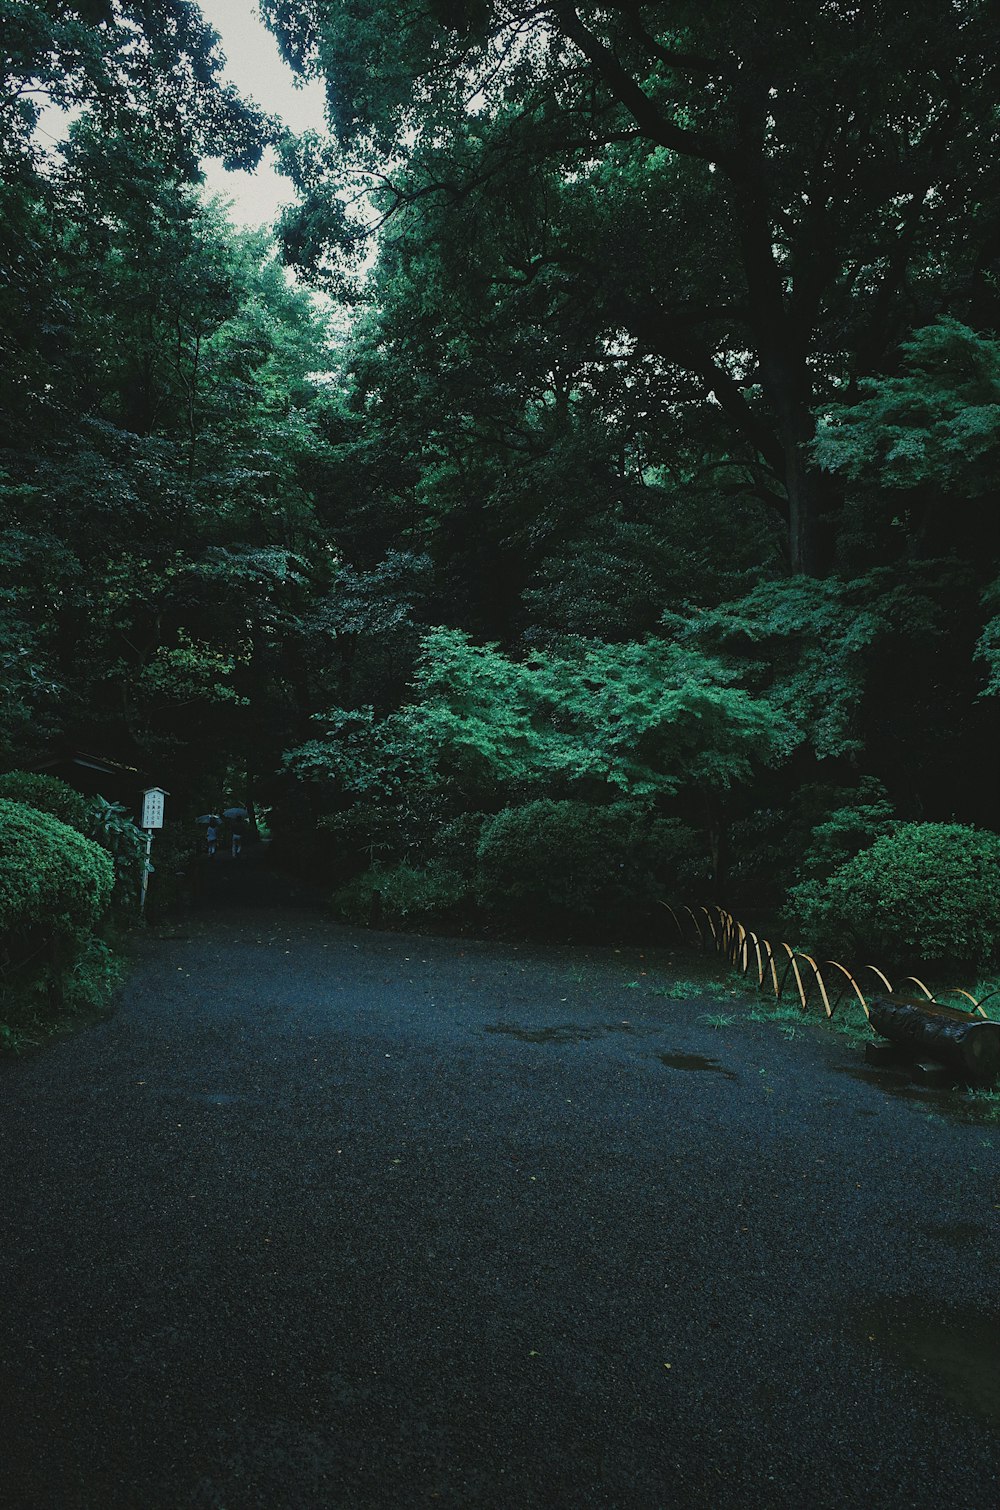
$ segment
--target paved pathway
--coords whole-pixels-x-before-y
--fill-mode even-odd
[[[379,1510],[422,1506],[663,1510],[691,1507],[992,1507],[1000,1502],[1000,1300],[997,1287],[1000,1130],[955,1120],[933,1099],[894,1096],[858,1073],[859,1054],[841,1039],[804,1027],[790,1040],[769,1024],[708,1025],[719,1003],[661,994],[688,961],[650,952],[507,946],[347,930],[302,907],[257,905],[250,882],[237,906],[204,911],[174,939],[145,939],[123,1007],[111,1022],[0,1069],[0,1504],[49,1510]]]

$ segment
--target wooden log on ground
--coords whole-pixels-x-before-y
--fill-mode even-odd
[[[875,999],[870,1004],[870,1024],[881,1036],[900,1046],[916,1059],[930,1059],[947,1066],[961,1079],[980,1084],[992,1083],[1000,1074],[1000,1023],[966,1012],[932,1003],[893,995]]]

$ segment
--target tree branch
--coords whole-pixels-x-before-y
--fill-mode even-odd
[[[586,27],[572,4],[557,3],[553,7],[553,15],[566,36],[588,60],[615,97],[627,108],[647,138],[657,144],[686,156],[713,162],[721,156],[721,147],[709,138],[677,126],[664,116],[627,70],[612,50]]]
[[[651,301],[640,306],[634,303],[627,305],[625,311],[628,327],[639,343],[649,345],[664,359],[683,367],[702,379],[737,432],[744,437],[780,480],[784,478],[786,462],[784,452],[776,436],[751,407],[737,382],[719,365],[690,328]]]
[[[665,46],[648,31],[640,18],[642,6],[634,0],[618,0],[607,7],[615,11],[627,21],[632,36],[654,57],[668,66],[682,72],[705,74],[711,77],[732,77],[736,71],[731,62],[701,54],[689,53]]]

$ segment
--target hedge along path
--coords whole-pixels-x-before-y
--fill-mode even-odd
[[[853,972],[837,960],[824,960],[821,966],[812,956],[781,941],[774,947],[771,942],[749,930],[722,906],[682,907],[679,913],[667,903],[660,902],[673,918],[682,942],[706,950],[710,939],[712,948],[745,976],[754,968],[760,991],[767,985],[777,1002],[781,1000],[791,978],[803,1013],[818,999],[826,1019],[832,1019],[843,998],[853,991],[867,1019],[871,1019],[869,1001],[858,979],[872,973],[891,996],[895,989],[884,972],[870,963]],[[983,1004],[1000,993],[1000,987],[978,1000],[966,989],[952,986],[950,992],[971,1002],[971,1015],[989,1018]],[[930,1003],[942,1005],[922,980],[915,976],[904,976],[897,984],[916,986]],[[831,977],[834,990],[832,995],[822,970],[839,972]],[[869,988],[869,995],[882,993],[878,988]]]

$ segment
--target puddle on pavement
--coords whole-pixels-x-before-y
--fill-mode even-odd
[[[1000,1429],[1000,1315],[982,1311],[932,1311],[914,1302],[902,1302],[883,1313],[868,1312],[862,1323],[867,1342],[880,1348],[889,1361],[931,1378],[936,1387],[963,1412],[974,1412]]]
[[[694,1054],[672,1054],[662,1053],[657,1056],[668,1068],[691,1071],[704,1071],[719,1074],[728,1079],[736,1081],[740,1078],[736,1073],[721,1066],[717,1060]]]

